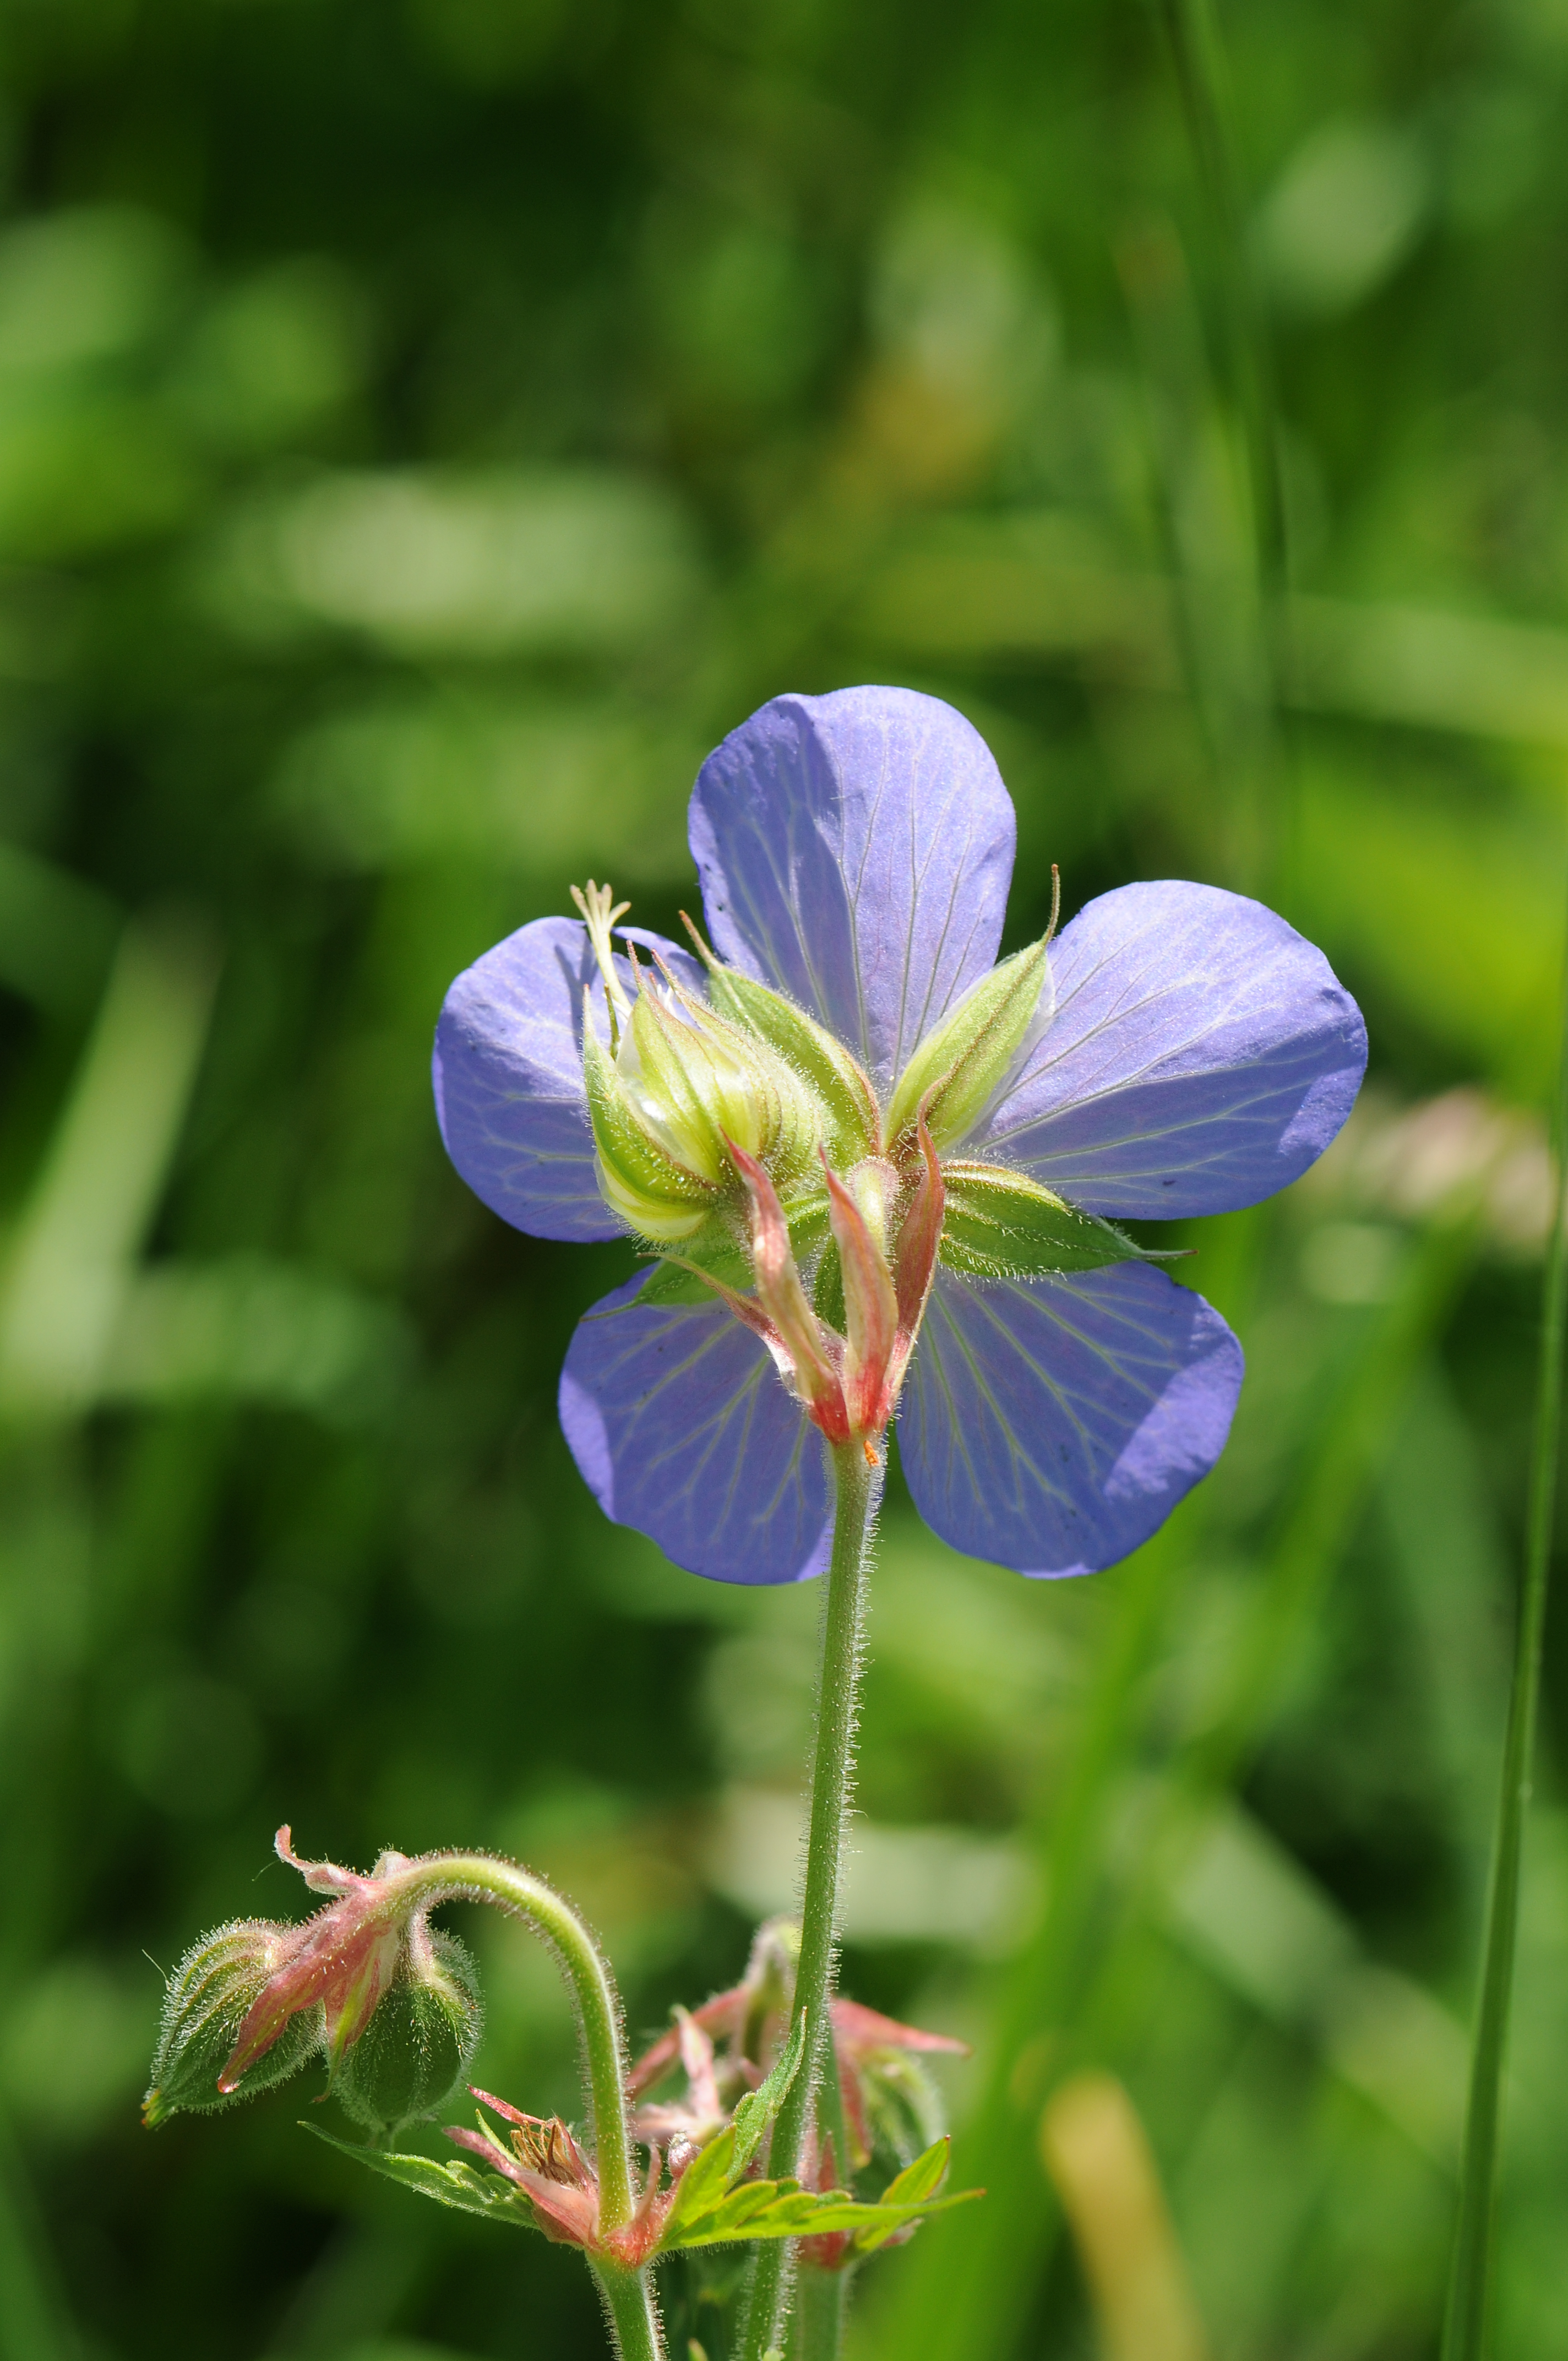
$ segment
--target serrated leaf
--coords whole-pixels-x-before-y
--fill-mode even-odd
[[[883,2192],[882,2204],[889,2206],[917,2204],[935,2197],[947,2175],[950,2156],[951,2136],[943,2134],[895,2177]],[[889,2230],[866,2229],[856,2239],[857,2249],[865,2253],[874,2252],[893,2234]]]
[[[944,1167],[946,1202],[940,1256],[948,1268],[974,1276],[1023,1278],[1101,1268],[1125,1260],[1150,1259],[1149,1254],[1104,1221],[1077,1210],[1040,1184],[1007,1169],[958,1160]]]
[[[498,2175],[481,2174],[459,2159],[446,2164],[417,2154],[400,2154],[356,2146],[337,2138],[312,2123],[302,2123],[301,2126],[330,2147],[385,2178],[451,2209],[525,2228],[536,2227],[531,2212],[512,2187]]]
[[[766,2134],[800,2068],[806,2047],[806,2020],[803,2015],[796,2022],[787,2047],[759,2089],[740,2099],[730,2125],[705,2147],[682,2176],[661,2243],[662,2246],[692,2242],[680,2235],[687,2226],[697,2224],[723,2203]]]
[[[667,2226],[660,2252],[738,2242],[771,2241],[839,2233],[850,2234],[860,2250],[870,2253],[892,2235],[935,2213],[948,2210],[983,2193],[976,2191],[905,2203],[861,2202],[844,2191],[815,2192],[788,2180],[742,2183],[695,2221]]]

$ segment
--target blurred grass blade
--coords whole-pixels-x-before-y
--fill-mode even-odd
[[[126,930],[72,1091],[15,1235],[0,1287],[0,1400],[15,1406],[79,1406],[93,1392],[133,1263],[156,1212],[205,1038],[216,968],[209,942],[185,926],[135,923]]]
[[[0,2122],[0,2361],[79,2361],[80,2343],[71,2325],[51,2261],[43,2249],[42,2237],[5,2125]]]
[[[1225,77],[1212,0],[1157,0],[1158,12],[1171,47],[1183,105],[1212,220],[1215,277],[1223,306],[1230,369],[1246,437],[1259,575],[1266,601],[1277,602],[1287,585],[1288,570],[1287,529],[1272,366],[1245,240],[1242,201],[1225,96]]]
[[[14,845],[0,842],[0,982],[52,1015],[72,1019],[87,1014],[101,985],[114,946],[118,917],[109,897],[65,869]]]
[[[1231,784],[1237,812],[1232,882],[1249,892],[1262,890],[1278,865],[1288,831],[1276,807],[1287,784],[1279,739],[1289,664],[1287,647],[1289,569],[1279,420],[1266,325],[1258,301],[1245,234],[1241,185],[1231,127],[1227,74],[1212,0],[1157,0],[1207,203],[1211,231],[1210,275],[1218,302],[1224,349],[1222,361],[1241,421],[1246,459],[1257,599],[1255,659],[1259,690],[1253,730],[1257,741]]]
[[[1040,2125],[1041,2154],[1069,2218],[1094,2307],[1104,2361],[1204,2361],[1209,2349],[1146,2132],[1124,2088],[1104,2073],[1083,2073],[1063,2085],[1047,2103]]]
[[[1495,2254],[1499,2119],[1514,1975],[1524,1818],[1530,1788],[1561,1439],[1564,1304],[1568,1278],[1563,1233],[1568,1206],[1568,963],[1565,959],[1563,1052],[1552,1122],[1557,1185],[1545,1268],[1524,1568],[1488,1897],[1482,1976],[1461,2171],[1459,2211],[1442,2361],[1481,2361],[1486,2342]]]

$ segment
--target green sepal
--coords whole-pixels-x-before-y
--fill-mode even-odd
[[[836,1242],[830,1242],[825,1249],[816,1275],[812,1291],[813,1307],[818,1318],[838,1334],[843,1334],[848,1327],[841,1258]]]
[[[270,1922],[234,1921],[205,1936],[184,1955],[168,1980],[159,2037],[142,2116],[148,2128],[157,2128],[179,2112],[214,2113],[252,2098],[296,2072],[324,2045],[324,2026],[320,2007],[297,2012],[233,2092],[220,2092],[217,2081],[251,2007],[298,1938],[297,1928]]]
[[[615,1209],[648,1235],[682,1235],[704,1219],[703,1209],[712,1202],[713,1189],[700,1177],[674,1159],[640,1120],[630,1103],[615,1061],[598,1040],[591,1025],[584,1026],[584,1081],[591,1124],[603,1177]]]
[[[824,1147],[837,1170],[876,1151],[879,1142],[880,1118],[874,1088],[856,1060],[834,1037],[781,994],[707,958],[709,999],[715,1009],[765,1043],[796,1071],[819,1104],[825,1117]]]
[[[996,966],[968,993],[941,1026],[920,1044],[897,1082],[885,1123],[889,1151],[896,1155],[905,1138],[913,1137],[919,1109],[925,1101],[930,1137],[938,1151],[962,1138],[1005,1076],[1051,988],[1046,942],[1042,939]]]
[[[417,2154],[402,2154],[354,2145],[333,2136],[314,2124],[302,2121],[301,2126],[330,2147],[400,2186],[454,2210],[529,2229],[538,2227],[525,2196],[499,2175],[478,2172],[461,2159],[443,2163]]]
[[[1044,1186],[1009,1169],[955,1161],[943,1168],[946,1199],[940,1258],[946,1268],[974,1276],[1019,1278],[1091,1269],[1128,1260],[1157,1259],[1103,1220],[1079,1211]]]
[[[441,1930],[422,1928],[360,2037],[347,2051],[331,2080],[331,2092],[350,2117],[378,2138],[393,2138],[407,2124],[430,2116],[444,2103],[464,2081],[482,2029],[483,2011],[475,1963],[458,1938]]]
[[[726,1218],[716,1214],[693,1239],[682,1243],[678,1257],[664,1258],[651,1271],[635,1301],[639,1307],[711,1305],[716,1300],[714,1290],[698,1273],[709,1274],[716,1282],[740,1293],[750,1292],[754,1283],[751,1261]],[[815,1196],[784,1207],[796,1262],[803,1262],[820,1246],[828,1229],[826,1196]]]

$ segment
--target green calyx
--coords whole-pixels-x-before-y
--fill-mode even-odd
[[[712,1305],[716,1300],[714,1284],[743,1294],[752,1289],[754,1279],[751,1257],[739,1233],[723,1214],[714,1213],[691,1238],[681,1243],[677,1254],[662,1260],[651,1272],[636,1300],[640,1306]],[[821,1246],[829,1230],[826,1194],[818,1191],[784,1205],[792,1249],[797,1264],[805,1264]]]
[[[180,2112],[214,2112],[277,2084],[297,2071],[323,2043],[323,2026],[319,2007],[295,2015],[248,2074],[242,2092],[221,2093],[217,2081],[249,2010],[299,1935],[299,1929],[267,1922],[234,1922],[203,1938],[181,1959],[168,1982],[159,2042],[142,2115],[148,2128],[156,2128]]]
[[[822,1145],[835,1170],[842,1170],[876,1150],[881,1132],[880,1113],[872,1082],[855,1059],[831,1034],[779,993],[718,962],[688,918],[687,928],[707,970],[711,1005],[729,1022],[775,1054],[801,1079],[819,1109],[822,1120]]]
[[[405,2125],[429,2115],[443,2105],[465,2079],[482,2028],[483,2012],[475,1966],[466,1949],[455,1937],[413,1922],[397,1976],[378,2004],[367,2027],[345,2054],[332,2078],[331,2090],[348,2115],[381,2140],[394,2136]]]
[[[814,1187],[819,1147],[839,1153],[848,1139],[860,1156],[875,1135],[878,1114],[873,1092],[853,1060],[824,1031],[778,995],[721,969],[703,946],[712,987],[707,1000],[693,994],[655,953],[652,970],[630,950],[630,967],[612,951],[610,928],[626,907],[592,883],[577,898],[603,977],[612,1039],[607,1047],[586,1010],[583,1038],[584,1079],[604,1196],[629,1228],[655,1246],[692,1251],[712,1231],[715,1215],[735,1214],[744,1201],[731,1148],[759,1160],[784,1199]]]
[[[931,1140],[938,1151],[957,1143],[968,1132],[1003,1080],[1040,1017],[1050,1014],[1052,992],[1045,939],[1001,963],[972,988],[943,1024],[921,1044],[898,1081],[885,1123],[888,1148],[896,1158],[913,1140],[917,1115],[924,1103]]]
[[[700,1230],[708,1218],[717,1194],[713,1185],[676,1159],[641,1119],[623,1083],[614,1058],[600,1043],[590,1022],[584,1025],[585,1086],[598,1159],[600,1183],[609,1205],[639,1234],[660,1242],[685,1241]]]
[[[948,1268],[975,1276],[1023,1278],[1091,1269],[1127,1260],[1154,1258],[1105,1221],[1074,1209],[1054,1192],[1015,1171],[975,1162],[955,1161],[944,1166],[946,1201],[940,1259]]]

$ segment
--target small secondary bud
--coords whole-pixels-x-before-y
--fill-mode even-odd
[[[396,1974],[362,2034],[343,2058],[330,2087],[346,2113],[378,2138],[394,2136],[405,2124],[434,2114],[464,2081],[481,2032],[483,2013],[475,1965],[465,1947],[455,1938],[416,1918],[411,1924]]]
[[[211,2112],[233,2103],[239,2094],[220,2090],[219,2078],[245,2020],[262,1991],[304,1942],[306,1927],[237,1920],[204,1937],[184,1956],[169,1980],[151,2084],[144,2103],[144,2124],[153,2129],[179,2112]],[[324,2042],[324,2025],[319,2006],[294,2017],[255,2070],[243,2095],[275,2085],[298,2070]]]

